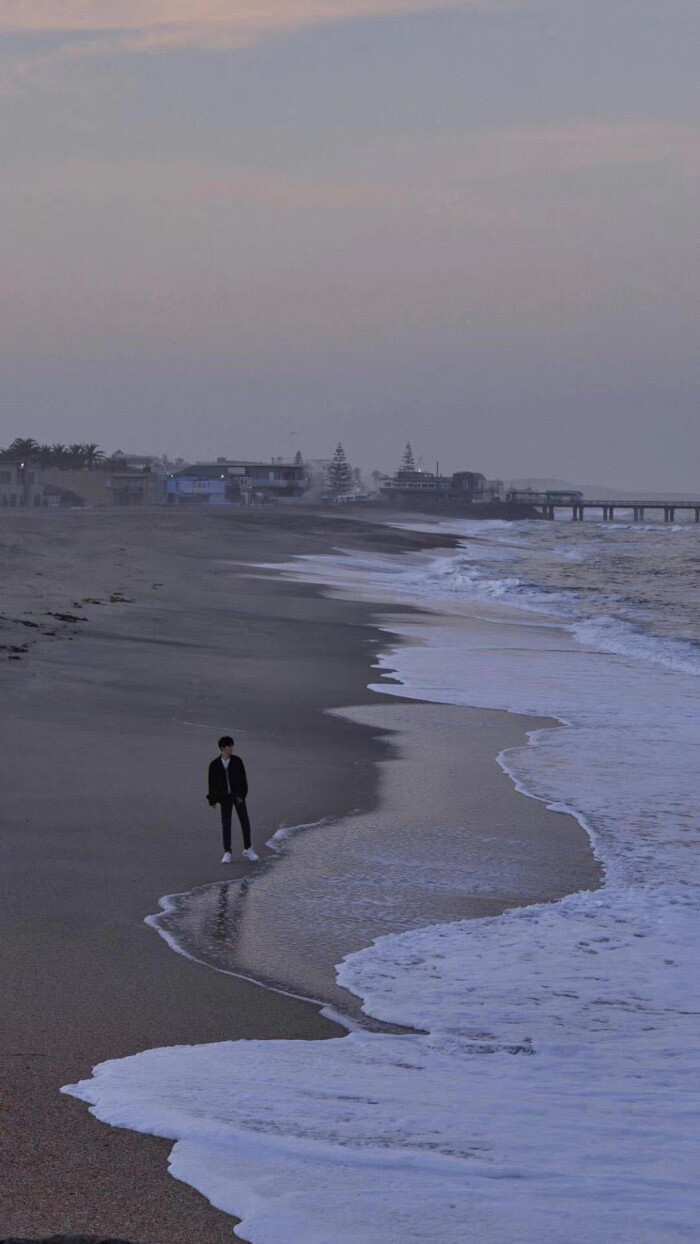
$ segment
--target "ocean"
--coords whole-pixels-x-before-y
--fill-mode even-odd
[[[391,888],[405,896],[417,860],[406,861],[405,809],[399,802],[380,842],[384,893],[357,886],[334,966],[315,949],[326,941],[327,903],[350,904],[343,877],[329,876],[305,908],[298,976],[282,981],[273,964],[258,976],[293,993],[312,979],[316,996],[347,1016],[348,1035],[331,1041],[236,1042],[155,1050],[95,1067],[92,1078],[64,1090],[86,1100],[104,1121],[172,1138],[172,1172],[242,1221],[237,1233],[256,1244],[448,1244],[476,1239],[486,1244],[654,1244],[696,1240],[700,1209],[697,1179],[700,1001],[697,965],[700,718],[700,529],[693,525],[569,523],[444,523],[464,540],[459,548],[406,557],[353,554],[299,559],[278,572],[376,602],[387,636],[376,655],[373,686],[379,705],[407,699],[435,706],[467,706],[547,719],[522,745],[500,753],[499,766],[522,794],[575,817],[590,841],[602,874],[591,887],[546,903],[529,901],[532,866],[508,860],[514,909],[479,919],[454,918],[472,866],[460,857],[459,825],[442,835],[436,824],[420,872],[418,915],[410,928],[385,898]],[[188,896],[170,896],[151,922],[177,949],[224,971],[238,969],[211,937],[224,897],[220,884]],[[275,844],[289,863],[338,825],[284,829]],[[253,879],[225,892],[244,929],[257,884]],[[493,849],[487,865],[498,871],[498,851]]]

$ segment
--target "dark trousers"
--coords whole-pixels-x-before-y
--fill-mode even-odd
[[[251,845],[251,835],[250,824],[245,801],[236,803],[233,796],[226,796],[220,803],[224,852],[231,852],[231,832],[232,814],[234,807],[236,811],[243,835],[244,848],[248,849]]]

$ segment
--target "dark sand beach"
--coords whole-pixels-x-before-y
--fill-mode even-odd
[[[372,810],[380,795],[380,772],[395,753],[387,738],[387,706],[377,724],[324,713],[325,709],[377,704],[380,698],[367,690],[377,637],[372,604],[327,598],[309,585],[250,574],[250,565],[343,546],[399,552],[445,544],[445,538],[392,530],[381,523],[310,511],[222,512],[102,511],[10,516],[0,536],[3,589],[0,666],[3,709],[0,946],[4,1006],[0,1043],[3,1124],[0,1238],[69,1232],[121,1237],[145,1244],[215,1244],[232,1239],[232,1220],[166,1173],[169,1142],[107,1127],[92,1118],[83,1104],[59,1093],[61,1085],[87,1077],[95,1063],[156,1046],[245,1038],[318,1038],[340,1032],[311,1006],[177,956],[143,921],[162,896],[253,871],[248,864],[222,870],[218,818],[205,804],[204,771],[221,731],[232,731],[251,777],[250,810],[257,849],[280,827]],[[496,825],[507,801],[511,826],[522,810],[523,838],[538,842],[539,900],[595,883],[597,875],[577,824],[569,822],[574,862],[558,860],[546,811],[517,794],[497,770]],[[528,720],[465,711],[459,728],[479,734],[479,775],[470,798],[481,800],[486,825],[492,792],[486,769],[501,749],[524,741]],[[515,901],[509,893],[488,893],[489,912]],[[259,904],[254,927],[266,937]]]

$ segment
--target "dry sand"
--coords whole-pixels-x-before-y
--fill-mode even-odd
[[[385,728],[322,713],[325,708],[378,703],[366,687],[375,638],[370,604],[326,599],[308,585],[250,576],[244,563],[279,560],[340,545],[398,551],[435,545],[437,539],[325,513],[298,512],[104,511],[9,516],[0,534],[0,568],[3,578],[0,677],[3,705],[0,943],[4,1019],[0,1036],[2,1111],[0,1237],[80,1233],[120,1237],[146,1244],[213,1244],[233,1239],[232,1221],[166,1173],[167,1142],[103,1126],[58,1088],[88,1075],[94,1063],[156,1046],[240,1038],[317,1038],[339,1032],[312,1007],[176,956],[143,922],[162,894],[185,891],[222,876],[218,818],[204,802],[204,771],[220,732],[232,731],[251,775],[250,810],[258,849],[281,823],[298,824],[373,807],[378,793],[378,765],[393,755]],[[511,800],[527,805],[526,836],[549,832],[544,811],[510,791]],[[511,720],[502,737],[491,714],[493,756],[528,724]],[[566,884],[592,884],[591,860],[576,838],[580,875]],[[562,891],[554,854],[550,876],[543,868],[541,898]]]

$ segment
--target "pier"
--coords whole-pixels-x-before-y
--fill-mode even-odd
[[[508,500],[517,503],[527,503],[536,507],[545,519],[553,520],[558,510],[570,510],[572,521],[584,521],[585,510],[595,510],[602,511],[602,521],[614,521],[616,511],[631,511],[634,523],[644,521],[647,511],[663,512],[663,520],[667,523],[675,523],[677,511],[688,511],[693,513],[695,523],[700,524],[700,499],[680,500],[638,499],[588,499],[577,493],[544,493],[540,494],[527,491],[508,494]]]
[[[614,521],[616,510],[632,511],[633,522],[644,522],[646,511],[663,511],[664,523],[675,523],[676,511],[693,511],[695,523],[700,523],[700,501],[681,502],[677,501],[626,501],[613,500],[609,501],[585,500],[571,504],[572,521],[584,521],[584,510],[602,510],[602,521]],[[549,503],[544,517],[554,520],[557,503]]]

